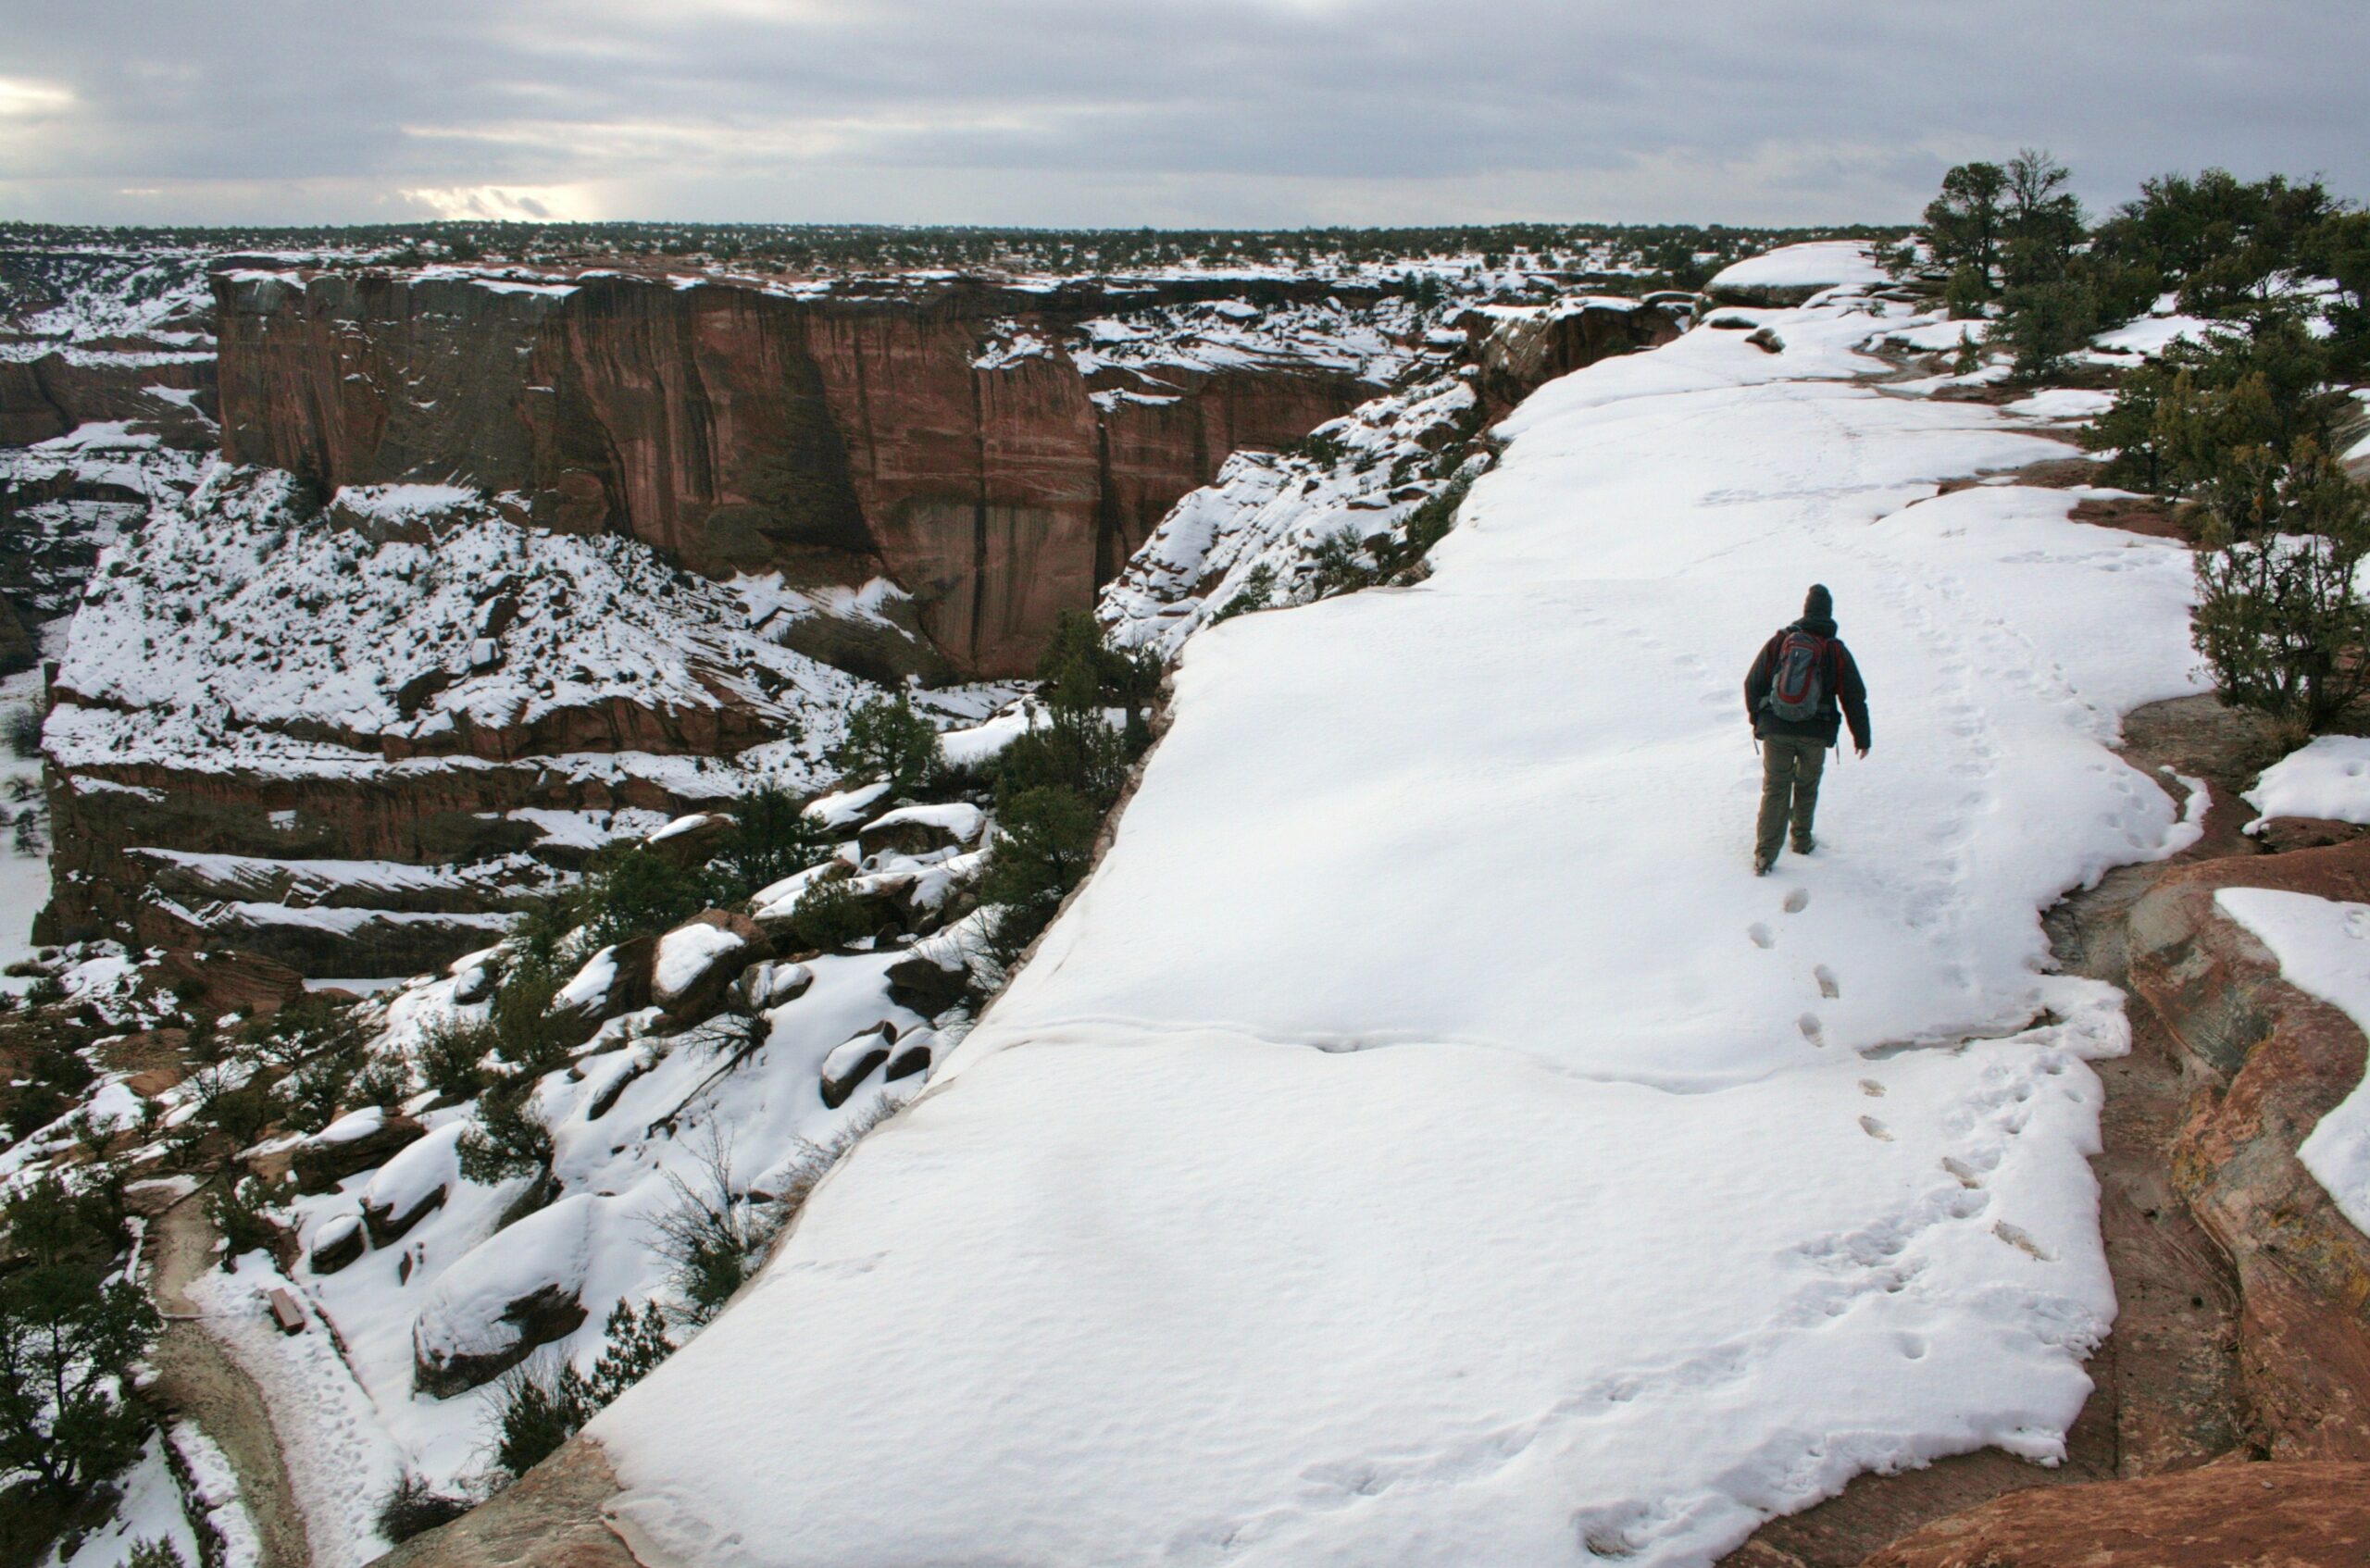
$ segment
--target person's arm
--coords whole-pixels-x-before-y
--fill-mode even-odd
[[[1865,682],[1849,650],[1839,641],[1836,645],[1839,666],[1838,694],[1858,754],[1865,756],[1871,747],[1871,729]]]
[[[1743,693],[1748,722],[1756,725],[1758,714],[1770,691],[1774,677],[1773,666],[1775,653],[1779,639],[1774,636],[1758,653],[1744,680]]]

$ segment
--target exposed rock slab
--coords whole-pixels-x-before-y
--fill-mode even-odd
[[[2370,1465],[2335,1462],[2218,1465],[2148,1479],[2026,1490],[1931,1525],[1868,1558],[1865,1568],[2356,1568],[2370,1558]]]

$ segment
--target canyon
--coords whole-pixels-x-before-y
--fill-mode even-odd
[[[70,341],[19,345],[41,367],[97,360],[141,331],[143,375],[74,410],[20,396],[16,496],[56,542],[40,609],[81,608],[49,684],[54,893],[39,939],[222,944],[331,977],[404,975],[482,946],[521,900],[565,882],[607,840],[725,802],[760,778],[814,790],[853,704],[906,681],[939,723],[974,722],[1013,693],[1060,613],[1087,610],[1169,516],[1241,462],[1306,467],[1316,497],[1305,527],[1387,528],[1440,490],[1492,419],[1554,374],[1674,337],[1693,301],[1565,295],[1527,276],[1457,294],[1355,272],[1179,268],[1105,277],[938,269],[810,280],[645,260],[534,266],[379,265],[367,256],[252,255],[183,266],[147,313],[58,307]],[[143,525],[143,542],[81,586],[105,541]],[[1380,432],[1355,451],[1303,438],[1335,429]],[[1163,605],[1196,585],[1174,573],[1151,598]]]
[[[231,270],[216,278],[225,457],[291,470],[324,486],[456,483],[514,498],[522,521],[565,533],[629,533],[710,578],[776,571],[795,586],[857,585],[884,575],[907,592],[945,673],[988,678],[1028,674],[1057,610],[1082,608],[1171,506],[1240,448],[1280,446],[1378,392],[1406,361],[1365,297],[1322,281],[1001,284],[979,277],[900,280],[878,290],[803,291],[730,279],[609,272],[460,277],[373,271],[311,276]]]

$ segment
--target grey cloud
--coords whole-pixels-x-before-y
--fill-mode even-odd
[[[1654,6],[1590,0],[684,0],[655,6],[597,0],[413,0],[404,6],[262,0],[210,8],[158,0],[0,1],[10,47],[0,79],[70,89],[70,106],[0,114],[0,205],[29,218],[367,220],[402,211],[409,189],[568,189],[606,216],[1121,223],[1534,217],[1810,221],[1907,218],[1950,160],[2046,143],[2073,165],[2094,203],[2121,199],[2142,175],[2177,166],[2324,173],[2346,194],[2370,192],[2355,64],[2370,48],[2370,10],[2356,0],[1998,1],[1981,6],[1753,0]]]

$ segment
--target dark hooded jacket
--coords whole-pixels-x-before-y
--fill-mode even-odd
[[[1745,705],[1757,736],[1815,737],[1829,747],[1835,746],[1842,722],[1848,719],[1855,747],[1865,750],[1871,744],[1865,687],[1851,653],[1837,637],[1838,624],[1830,616],[1806,616],[1772,635],[1754,660],[1744,682]],[[1825,694],[1817,716],[1798,722],[1782,718],[1764,707],[1773,688],[1778,649],[1787,632],[1798,628],[1827,639],[1832,663],[1823,682]]]

